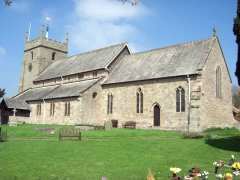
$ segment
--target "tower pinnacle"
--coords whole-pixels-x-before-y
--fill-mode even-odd
[[[217,36],[217,31],[214,25],[213,29],[213,33],[212,36],[215,37]]]

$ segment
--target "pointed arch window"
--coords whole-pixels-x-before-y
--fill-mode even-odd
[[[50,116],[54,116],[55,112],[55,104],[56,103],[52,102],[50,104]]]
[[[222,80],[221,69],[219,65],[216,70],[216,96],[217,98],[221,98],[222,96],[222,81],[221,83]]]
[[[41,104],[37,104],[37,116],[40,116],[41,114]]]
[[[56,52],[52,52],[52,60],[55,60]]]
[[[108,94],[108,98],[107,109],[107,114],[112,114],[113,110],[113,96],[110,92],[110,94]]]
[[[33,51],[31,51],[31,58],[33,61],[34,56]]]
[[[70,111],[71,107],[70,106],[70,102],[65,102],[65,111],[64,115],[66,116],[70,116]]]
[[[178,87],[176,90],[176,112],[185,112],[185,91],[182,87]]]
[[[136,94],[136,102],[137,100],[136,105],[136,112],[139,113],[143,113],[143,94],[141,88],[139,88]]]

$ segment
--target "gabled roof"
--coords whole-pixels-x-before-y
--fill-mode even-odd
[[[104,84],[110,84],[126,82],[146,80],[153,79],[173,77],[181,76],[186,75],[197,74],[203,67],[215,41],[217,37],[211,37],[210,39],[198,41],[191,42],[167,47],[133,54],[125,56],[114,69],[109,75],[109,79],[104,82]]]
[[[33,88],[26,91],[14,97],[5,100],[6,104],[8,108],[30,110],[30,106],[26,103],[29,101],[35,101],[60,98],[73,97],[78,97],[85,91],[91,87],[98,82],[101,78],[95,78],[97,79],[85,80],[78,82],[64,84],[60,85],[52,86],[37,88]]]
[[[76,55],[60,60],[56,61],[53,63],[40,74],[35,80],[35,81],[39,81],[69,75],[84,72],[107,68],[107,67],[119,54],[123,49],[127,46],[125,42],[120,44],[114,45],[99,49]]]

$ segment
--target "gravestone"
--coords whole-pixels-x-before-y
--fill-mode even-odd
[[[111,130],[112,128],[112,122],[110,121],[106,121],[104,124],[105,130],[108,131],[106,130]]]

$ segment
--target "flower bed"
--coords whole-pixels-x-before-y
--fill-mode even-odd
[[[240,180],[240,160],[237,160],[234,155],[232,155],[230,160],[227,162],[220,160],[213,162],[214,170],[214,172],[216,180]],[[181,169],[177,167],[171,167],[170,169],[171,175],[168,177],[172,180],[207,180],[209,177],[209,172],[204,170],[202,170],[198,167],[194,167],[189,170],[187,174],[183,177],[182,177],[179,175],[178,175],[181,171]],[[147,180],[154,180],[161,179],[161,177],[157,175],[161,174],[159,173],[155,175],[154,175],[150,169],[147,178]]]

